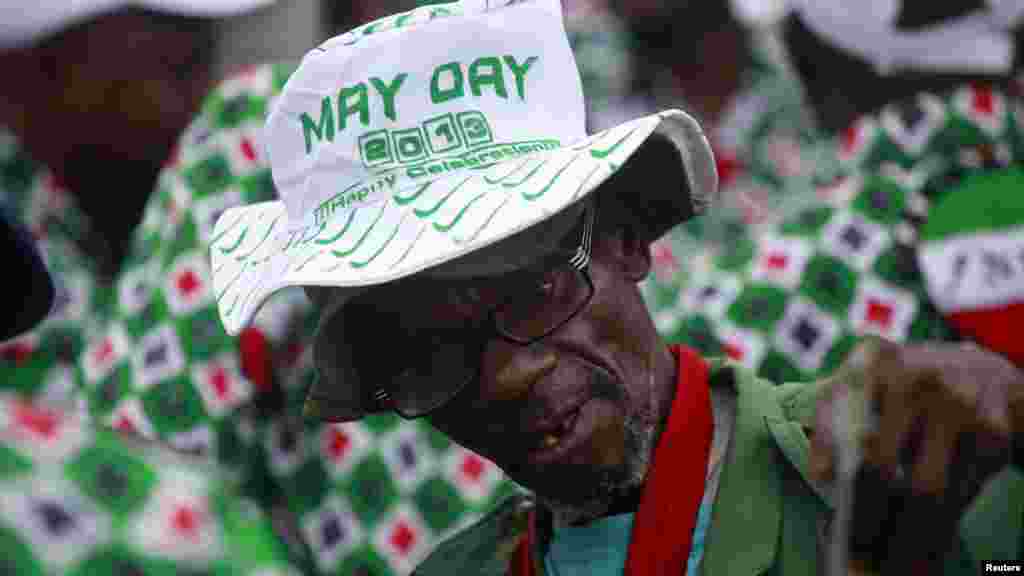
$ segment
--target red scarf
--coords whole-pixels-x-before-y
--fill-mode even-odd
[[[713,421],[710,397],[708,366],[698,353],[686,347],[674,345],[669,348],[678,363],[677,388],[666,427],[660,438],[654,454],[654,460],[644,486],[639,506],[635,516],[625,570],[625,576],[646,576],[654,574],[684,575],[690,551],[692,536],[705,487],[707,468],[713,433]],[[536,576],[531,554],[537,542],[536,517],[531,514],[529,534],[520,543],[509,571],[509,576]]]

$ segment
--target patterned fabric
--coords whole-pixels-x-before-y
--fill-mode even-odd
[[[736,242],[691,268],[692,282],[663,318],[662,325],[677,338],[711,354],[725,353],[772,381],[802,381],[833,371],[862,334],[876,334],[897,341],[970,337],[985,342],[985,324],[977,331],[955,330],[928,290],[928,278],[938,272],[921,257],[922,239],[933,238],[954,227],[958,234],[984,233],[1000,221],[1009,239],[1007,245],[994,247],[995,257],[973,254],[956,275],[979,274],[982,282],[1002,281],[1011,284],[1010,294],[1024,301],[1024,281],[1015,275],[1016,265],[1001,266],[1012,258],[1009,247],[1022,244],[1021,225],[1024,215],[1019,202],[1001,202],[995,197],[1008,193],[1005,186],[981,195],[977,182],[1024,160],[1023,114],[1020,100],[983,87],[965,87],[943,97],[924,94],[859,119],[830,145],[839,172],[818,174],[816,191],[820,201],[774,223],[759,237]],[[978,217],[979,209],[986,207],[986,218]]]
[[[635,41],[626,23],[601,0],[568,0],[563,2],[566,32],[579,70],[585,100],[588,133],[592,134],[658,111],[645,99],[633,93],[634,65],[630,46]]]
[[[750,63],[743,80],[743,87],[733,99],[719,123],[710,130],[720,180],[718,203],[710,213],[682,224],[652,245],[653,272],[640,287],[663,335],[674,336],[678,319],[678,302],[690,283],[691,261],[709,258],[722,249],[743,241],[772,218],[795,211],[813,197],[812,174],[828,165],[822,138],[814,127],[805,105],[799,83],[779,51],[777,39],[765,33],[755,35]]]
[[[97,328],[109,309],[110,289],[98,276],[96,262],[83,249],[91,232],[86,218],[76,206],[74,199],[49,170],[35,162],[19,147],[14,136],[0,127],[0,203],[7,207],[12,218],[28,228],[34,236],[57,287],[56,307],[49,317],[30,332],[0,344],[0,378],[6,390],[14,390],[27,397],[43,399],[68,406],[73,394],[75,361],[85,344],[85,337]]]
[[[230,206],[274,199],[275,191],[260,139],[265,115],[294,67],[281,64],[250,69],[217,87],[181,140],[176,154],[160,176],[158,191],[148,205],[117,288],[116,308],[111,322],[90,343],[79,365],[90,414],[102,423],[166,441],[180,450],[208,453],[233,472],[249,494],[268,509],[287,510],[296,553],[309,571],[324,574],[405,574],[449,529],[467,522],[512,488],[493,464],[454,445],[424,423],[405,422],[387,414],[345,426],[303,421],[299,413],[314,376],[310,343],[317,318],[300,289],[273,297],[251,327],[236,339],[227,337],[218,319],[207,253],[216,216]]]
[[[60,575],[203,574],[230,576],[264,576],[298,574],[286,561],[280,544],[259,508],[230,494],[215,469],[201,462],[85,423],[81,418],[64,416],[59,411],[35,407],[7,393],[0,398],[0,573],[24,576]]]
[[[274,187],[262,156],[261,127],[271,97],[281,88],[292,68],[274,66],[259,70],[249,70],[226,82],[206,101],[201,114],[187,128],[175,152],[158,177],[157,188],[146,207],[116,287],[111,319],[89,342],[78,363],[80,382],[90,415],[100,423],[167,442],[179,450],[204,453],[239,471],[248,466],[247,435],[248,421],[272,388],[275,346],[284,346],[290,320],[303,313],[301,300],[293,296],[279,300],[254,328],[237,339],[226,336],[217,316],[207,251],[214,222],[223,210],[235,204],[273,199]]]

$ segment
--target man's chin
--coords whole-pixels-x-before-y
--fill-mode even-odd
[[[532,492],[549,507],[585,510],[607,509],[619,498],[631,492],[635,487],[626,466],[600,467],[590,465],[556,464],[537,469],[531,469],[522,474],[514,470],[507,471],[511,478]]]

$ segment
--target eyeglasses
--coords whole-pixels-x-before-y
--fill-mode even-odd
[[[375,391],[366,398],[362,406],[353,406],[350,419],[331,411],[338,418],[355,420],[370,412],[389,409],[408,419],[423,417],[448,403],[478,377],[484,346],[496,337],[519,346],[528,346],[551,335],[569,322],[588,305],[596,289],[588,272],[596,209],[589,203],[584,211],[579,243],[575,251],[558,253],[547,259],[537,272],[508,279],[504,299],[490,310],[476,326],[417,332],[394,358],[388,358],[384,374],[372,374],[372,368],[355,367],[362,387],[375,387]],[[380,362],[379,351],[374,363]]]

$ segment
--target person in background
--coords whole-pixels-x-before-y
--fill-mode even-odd
[[[87,421],[215,458],[256,497],[261,480],[241,471],[249,453],[244,448],[244,419],[237,413],[256,410],[263,390],[270,390],[269,329],[262,325],[239,339],[227,338],[202,306],[208,302],[208,272],[201,244],[203,221],[235,198],[267,198],[273,191],[240,169],[226,187],[221,185],[260,151],[258,140],[239,139],[225,154],[152,191],[158,169],[191,164],[191,151],[174,152],[184,131],[188,143],[207,141],[201,129],[186,130],[211,85],[215,19],[258,9],[266,0],[198,1],[190,2],[81,2],[27,7],[21,2],[0,2],[0,65],[19,81],[0,86],[0,195],[35,237],[48,266],[56,272],[56,300],[48,316],[30,330],[0,343],[2,388],[37,406],[69,412]],[[221,126],[261,122],[266,101],[228,100],[209,104]],[[194,213],[191,195],[183,196],[183,181],[196,186]]]
[[[299,575],[261,510],[238,496],[222,472],[204,460],[186,457],[154,443],[133,439],[90,423],[84,417],[30,402],[6,389],[0,395],[0,573],[7,575],[85,574],[103,576],[154,573],[182,574],[191,573],[280,576]],[[9,339],[31,329],[45,318],[55,302],[57,290],[29,231],[16,223],[6,202],[0,201],[0,255],[8,270],[8,303],[0,313],[0,339]]]
[[[74,365],[87,339],[114,310],[113,278],[126,259],[132,231],[153,188],[155,176],[210,85],[214,32],[211,18],[253,10],[266,0],[240,0],[232,2],[82,2],[27,5],[13,0],[0,2],[0,67],[13,79],[0,87],[0,192],[16,215],[35,235],[50,267],[58,273],[57,304],[49,318],[28,333],[3,344],[0,367],[5,387],[25,395],[65,403],[82,380]]]
[[[804,84],[817,124],[829,135],[825,159],[814,175],[817,201],[768,225],[761,236],[738,242],[703,266],[686,265],[693,282],[671,311],[674,330],[687,342],[710,354],[724,353],[772,381],[805,379],[833,373],[849,355],[860,337],[873,334],[898,342],[937,340],[973,342],[1022,365],[1024,352],[1017,334],[1024,291],[1022,260],[1024,210],[1018,202],[1024,156],[1024,99],[1020,80],[1024,21],[1020,2],[931,1],[873,2],[853,8],[833,2],[793,2],[780,25],[783,41]],[[995,531],[973,543],[990,558],[1024,558],[1024,545],[1013,530]],[[1019,496],[1010,505],[990,503],[1018,527],[1024,520]],[[1020,486],[1020,476],[1008,472],[995,479],[995,486]]]
[[[217,217],[235,205],[276,199],[277,194],[265,153],[264,122],[296,64],[270,61],[244,70],[217,83],[176,143],[175,151],[160,173],[115,284],[114,312],[89,340],[77,363],[88,411],[97,420],[115,428],[162,440],[180,450],[207,454],[231,473],[248,495],[269,512],[297,561],[307,573],[388,576],[401,573],[454,529],[480,516],[515,488],[491,462],[452,443],[425,422],[405,423],[390,414],[344,426],[303,419],[300,404],[316,378],[310,345],[318,319],[301,290],[284,291],[237,337],[229,337],[217,321],[216,306],[226,296],[215,288],[207,256]],[[445,10],[441,7],[425,7],[415,14]]]
[[[814,195],[809,176],[821,157],[822,141],[806,103],[799,80],[780,46],[776,31],[768,24],[771,10],[752,11],[734,2],[637,3],[612,1],[613,11],[625,20],[634,40],[630,45],[635,81],[631,89],[646,96],[651,105],[679,106],[692,112],[708,128],[720,176],[721,199],[714,209],[675,228],[651,246],[654,256],[652,273],[640,286],[662,334],[671,340],[683,338],[677,305],[689,287],[694,261],[705,262],[724,248],[755,232],[768,219],[793,210]]]

